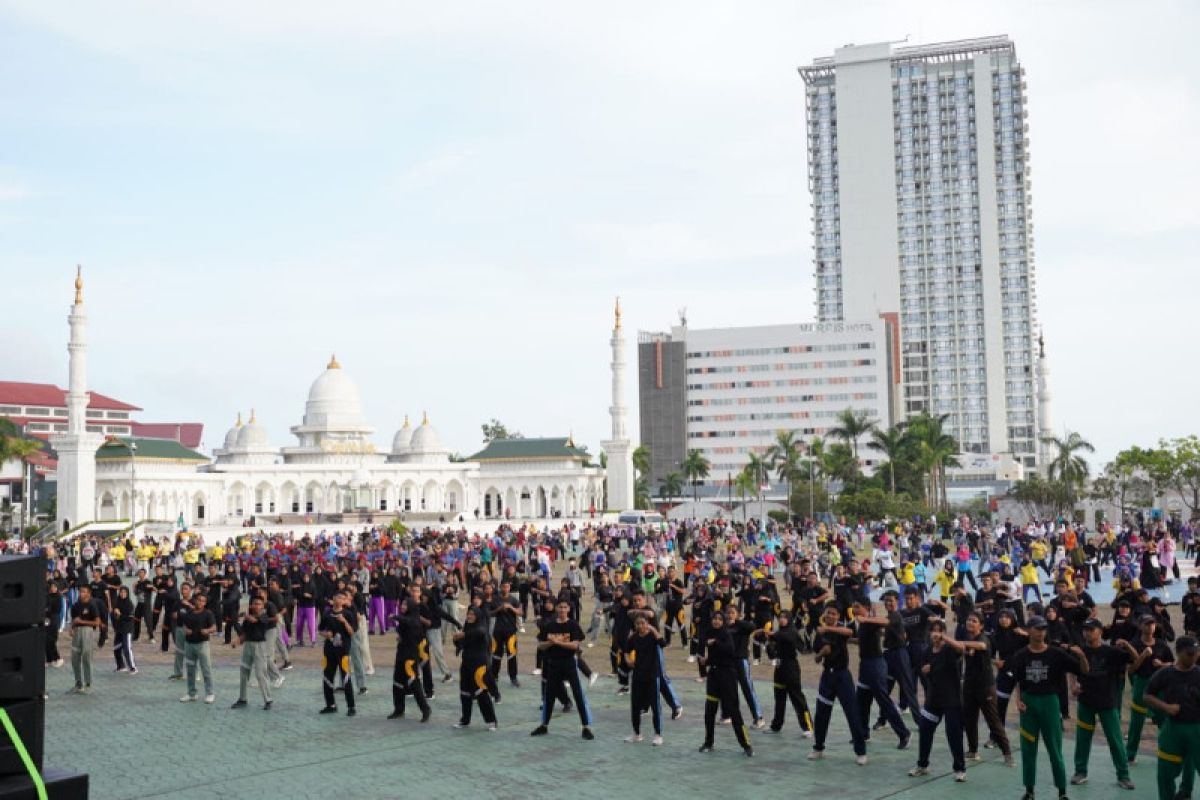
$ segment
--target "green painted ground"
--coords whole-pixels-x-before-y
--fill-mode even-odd
[[[237,692],[236,651],[217,645],[217,703],[179,704],[183,684],[165,680],[170,670],[150,644],[135,645],[143,670],[137,677],[111,673],[110,653],[100,651],[94,694],[84,697],[64,695],[72,681],[69,668],[48,671],[47,765],[90,772],[93,798],[233,798],[274,796],[292,798],[479,797],[500,798],[636,798],[657,796],[748,797],[802,793],[857,798],[1020,797],[1020,770],[1004,768],[996,751],[985,751],[986,762],[970,766],[967,784],[954,784],[944,739],[934,745],[931,777],[915,780],[904,774],[915,762],[916,741],[908,751],[897,751],[891,732],[876,733],[867,767],[855,766],[844,721],[836,712],[826,761],[807,762],[810,743],[801,739],[794,722],[782,737],[752,732],[755,758],[745,759],[728,727],[717,729],[717,752],[705,756],[695,752],[703,737],[701,688],[676,645],[669,661],[685,706],[685,718],[667,723],[663,748],[623,743],[630,730],[627,698],[614,695],[615,681],[604,676],[588,694],[597,717],[595,742],[581,741],[577,717],[555,718],[548,737],[532,740],[527,734],[537,721],[536,678],[524,674],[520,690],[502,684],[501,731],[490,735],[482,726],[455,732],[449,727],[458,717],[457,693],[442,693],[434,703],[435,717],[425,726],[414,720],[389,722],[390,639],[372,637],[378,673],[367,681],[371,693],[359,700],[359,717],[320,716],[320,675],[313,662],[316,651],[303,651],[269,713],[261,711],[252,685],[248,710],[229,710]],[[1103,743],[1093,753],[1090,785],[1072,789],[1071,797],[1098,799],[1154,797],[1155,763],[1148,739],[1133,774],[1138,792],[1118,790]],[[1040,766],[1039,797],[1054,797],[1045,758]],[[759,694],[771,692],[767,666],[756,669]],[[586,651],[592,664],[608,672],[602,649]],[[809,678],[816,675],[810,661],[804,662]],[[1067,740],[1068,766],[1074,744]]]

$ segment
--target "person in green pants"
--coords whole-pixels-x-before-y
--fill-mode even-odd
[[[1102,640],[1104,625],[1099,619],[1091,618],[1083,624],[1084,650],[1089,669],[1072,680],[1072,695],[1077,697],[1075,753],[1075,772],[1070,781],[1072,785],[1082,785],[1088,781],[1088,766],[1093,736],[1098,718],[1103,730],[1120,786],[1128,790],[1135,789],[1130,776],[1117,708],[1119,701],[1119,680],[1126,668],[1136,657],[1136,652],[1127,642],[1118,640],[1117,646],[1105,645]]]
[[[1013,698],[1018,708],[1023,780],[1026,789],[1023,800],[1033,800],[1036,777],[1038,741],[1042,737],[1051,763],[1053,777],[1060,800],[1066,799],[1067,780],[1062,748],[1062,724],[1059,698],[1060,687],[1065,691],[1067,673],[1078,675],[1089,671],[1086,655],[1078,646],[1071,645],[1066,650],[1046,643],[1047,623],[1042,616],[1029,617],[1026,625],[1030,638],[1029,644],[1015,653],[1004,665],[1016,680]]]
[[[1190,795],[1190,786],[1194,765],[1200,761],[1200,670],[1196,669],[1197,655],[1197,640],[1186,635],[1176,641],[1176,655],[1173,665],[1158,670],[1150,679],[1143,697],[1148,706],[1165,715],[1158,737],[1158,766],[1157,770],[1158,796],[1161,800],[1176,800]],[[1185,770],[1184,780],[1177,794],[1175,787],[1175,779]]]
[[[1156,636],[1156,621],[1154,616],[1144,615],[1139,620],[1142,635],[1131,644],[1137,654],[1129,669],[1131,688],[1131,716],[1126,742],[1126,751],[1129,764],[1133,764],[1136,758],[1145,720],[1149,712],[1144,702],[1144,693],[1149,680],[1158,669],[1171,665],[1173,661],[1170,647]]]

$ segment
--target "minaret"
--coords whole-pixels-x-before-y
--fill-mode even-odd
[[[96,519],[95,492],[96,452],[103,442],[103,435],[87,431],[86,410],[89,403],[86,363],[86,316],[83,304],[81,268],[77,268],[74,303],[68,317],[70,336],[68,345],[69,359],[69,382],[66,400],[68,414],[67,433],[51,437],[50,441],[57,454],[57,520],[59,532]]]
[[[627,411],[624,398],[625,342],[622,325],[619,297],[615,306],[615,321],[610,343],[612,350],[612,404],[609,408],[612,428],[610,440],[600,442],[607,455],[607,510],[622,511],[632,509],[635,501],[632,459],[632,449],[627,432]]]
[[[1037,369],[1038,428],[1037,433],[1039,441],[1039,468],[1044,472],[1053,456],[1050,452],[1050,446],[1044,441],[1045,437],[1053,435],[1051,420],[1051,396],[1048,385],[1049,370],[1045,353],[1043,334],[1039,331],[1038,345],[1039,350]]]

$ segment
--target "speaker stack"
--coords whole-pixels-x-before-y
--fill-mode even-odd
[[[42,625],[46,602],[45,559],[40,556],[0,557],[0,707],[6,712],[35,767],[42,776],[48,797],[64,800],[86,799],[88,794],[88,775],[43,769],[43,759],[45,724],[45,648]],[[0,726],[0,800],[36,800],[38,792],[15,743],[4,728]]]

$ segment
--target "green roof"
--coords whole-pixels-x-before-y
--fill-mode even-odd
[[[134,437],[110,437],[97,451],[96,456],[97,460],[128,460],[131,454],[130,443],[136,444],[136,456],[138,460],[149,459],[193,461],[209,461],[208,457],[184,446],[177,441],[169,439]]]
[[[570,436],[560,438],[516,438],[491,440],[484,449],[467,458],[472,461],[529,460],[554,460],[569,459],[587,462],[590,458],[586,448],[576,446]]]

